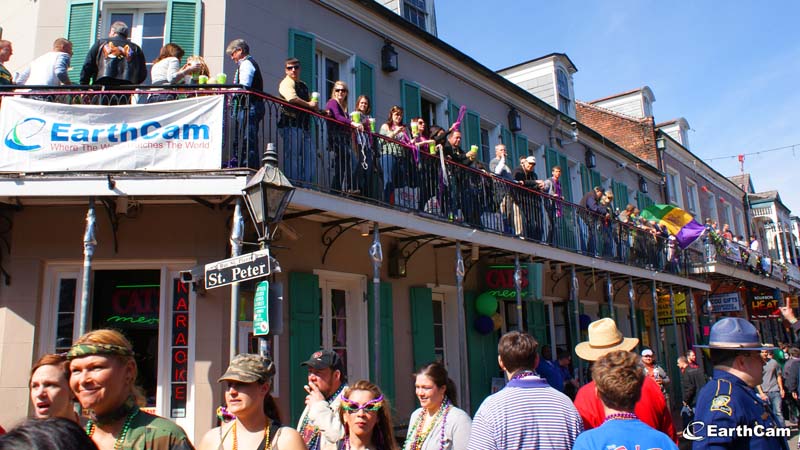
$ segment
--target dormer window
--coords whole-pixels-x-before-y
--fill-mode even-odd
[[[426,24],[427,13],[426,0],[404,0],[404,18],[421,29],[427,31]]]
[[[647,96],[643,96],[643,112],[645,117],[651,117],[653,116],[652,109],[652,104],[650,100]]]
[[[565,70],[561,68],[558,68],[556,74],[558,97],[558,109],[565,114],[570,115],[572,114],[571,109],[571,98],[569,88],[568,76]]]

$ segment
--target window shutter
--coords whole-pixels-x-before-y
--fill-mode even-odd
[[[321,345],[320,306],[321,302],[318,276],[310,273],[291,272],[289,276],[289,286],[290,326],[289,330],[290,348],[290,398],[304,398],[305,392],[303,388],[306,378],[306,369],[299,364],[306,361],[313,352],[319,350]],[[292,422],[296,423],[302,413],[303,403],[290,402]]]
[[[552,148],[547,147],[545,152],[546,172],[542,177],[544,179],[549,178],[552,173],[552,168],[558,164],[558,152]]]
[[[600,174],[597,170],[591,170],[590,173],[591,173],[592,187],[597,186],[603,187],[602,186],[602,178]]]
[[[474,321],[478,315],[475,309],[475,301],[477,297],[477,293],[473,291],[465,291],[464,296],[465,304],[467,348],[469,372],[470,397],[471,415],[475,412],[483,401],[491,392],[491,382],[493,377],[500,376],[497,360],[497,332],[492,332],[485,335],[480,334],[473,325]]]
[[[637,192],[637,207],[641,210],[643,210],[648,207],[654,204],[653,200],[646,194],[645,194],[641,192]]]
[[[544,267],[542,263],[530,263],[526,265],[527,267],[527,271],[529,298],[535,300],[541,300],[543,292],[543,279]]]
[[[460,106],[451,99],[448,99],[448,112],[449,128],[454,124],[458,117]]]
[[[611,318],[610,309],[607,303],[603,303],[599,304],[599,318]]]
[[[535,338],[539,344],[539,348],[544,345],[549,344],[546,321],[546,304],[542,301],[531,301],[526,302],[527,312],[527,332]]]
[[[356,95],[354,100],[357,100],[358,96],[364,95],[368,96],[372,107],[376,104],[374,96],[374,66],[357,56],[356,61]]]
[[[612,181],[612,189],[615,197],[614,204],[619,210],[624,210],[629,202],[627,187],[624,183]]]
[[[465,116],[465,126],[462,126],[462,140],[466,139],[462,147],[465,152],[470,150],[472,145],[477,145],[480,153],[481,144],[480,121],[480,117],[475,111],[468,110]]]
[[[421,116],[421,99],[419,86],[415,83],[404,80],[401,80],[401,99],[402,103],[401,106],[404,112],[403,117],[403,122],[406,123],[412,118]]]
[[[572,191],[572,187],[570,171],[568,160],[565,155],[558,153],[558,164],[562,170],[562,174],[560,178],[560,182],[562,187],[562,194],[564,199],[569,202],[573,201]]]
[[[165,42],[178,44],[186,52],[180,64],[185,64],[186,60],[189,56],[200,54],[200,47],[199,43],[201,10],[202,5],[200,0],[169,0],[167,7],[165,38]]]
[[[594,188],[591,183],[591,179],[589,170],[584,164],[580,164],[580,169],[581,183],[582,193],[584,195]]]
[[[432,294],[432,290],[428,288],[418,287],[412,287],[410,290],[410,299],[412,327],[412,337],[414,370],[423,365],[435,361],[434,344]]]
[[[528,140],[526,135],[522,134],[515,134],[515,148],[518,158],[529,156],[528,149]],[[519,159],[516,160],[519,161]]]
[[[513,134],[507,129],[503,126],[501,126],[501,132],[502,142],[506,147],[507,152],[507,156],[506,163],[512,171],[519,165],[519,161],[517,157],[515,152]]]
[[[309,91],[314,91],[316,87],[315,50],[315,39],[314,35],[294,29],[289,29],[289,57],[293,57],[298,59],[302,67],[300,78],[309,88]]]
[[[66,33],[67,39],[71,41],[73,45],[73,54],[70,65],[69,71],[69,75],[72,81],[77,83],[83,65],[90,48],[94,43],[97,32],[97,25],[99,12],[97,0],[71,0],[67,8],[66,29]]]
[[[381,388],[383,392],[389,399],[392,405],[395,405],[394,352],[394,333],[393,328],[394,316],[393,312],[392,287],[391,283],[385,282],[381,282],[380,287],[380,313],[381,319],[380,348]],[[374,292],[372,284],[367,287],[368,293],[368,310],[369,338],[368,342],[374,342],[374,325],[372,321]],[[370,370],[373,368],[370,363]],[[374,379],[373,375],[370,379]]]

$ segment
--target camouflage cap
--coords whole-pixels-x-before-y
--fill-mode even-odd
[[[275,368],[273,362],[269,359],[256,354],[239,354],[234,357],[225,373],[218,379],[218,382],[229,381],[229,380],[250,383],[256,382],[263,383],[271,380],[275,373]]]

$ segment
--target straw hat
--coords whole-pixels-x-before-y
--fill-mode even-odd
[[[595,361],[606,354],[618,350],[630,351],[636,347],[639,342],[639,338],[625,338],[617,327],[615,322],[610,318],[604,318],[593,322],[588,327],[588,341],[579,343],[575,348],[575,352],[581,359],[589,361]]]

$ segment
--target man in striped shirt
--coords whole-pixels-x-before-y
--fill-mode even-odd
[[[469,450],[542,449],[571,449],[578,434],[583,430],[581,417],[568,397],[549,386],[547,382],[536,374],[534,370],[538,361],[538,343],[530,334],[514,331],[501,336],[498,346],[498,363],[509,381],[503,389],[485,399],[474,417],[468,448]]]

